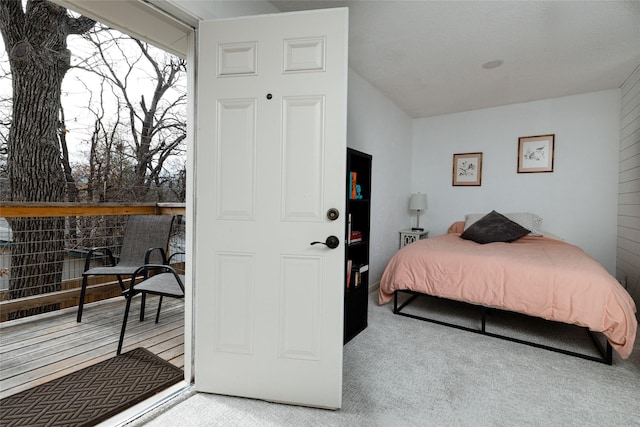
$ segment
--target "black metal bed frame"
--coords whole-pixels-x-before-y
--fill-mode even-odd
[[[594,333],[587,328],[584,328],[588,333],[591,338],[601,357],[599,357],[550,346],[490,332],[486,331],[486,318],[487,314],[490,309],[484,306],[472,305],[481,308],[481,329],[476,329],[443,321],[424,317],[400,311],[420,296],[443,299],[438,297],[407,290],[398,290],[394,292],[394,302],[393,313],[399,315],[467,331],[522,344],[580,358],[605,364],[612,365],[613,356],[612,347],[607,340],[605,348]],[[406,293],[412,295],[398,307],[398,292]]]

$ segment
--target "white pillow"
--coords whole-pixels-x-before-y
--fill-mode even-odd
[[[504,216],[531,231],[528,235],[531,236],[542,236],[543,232],[541,228],[542,218],[536,214],[528,213],[505,213]],[[474,223],[486,215],[487,214],[467,214],[465,217],[465,230]]]

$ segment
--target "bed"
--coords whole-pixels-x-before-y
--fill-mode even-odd
[[[385,304],[394,299],[394,312],[402,315],[402,310],[415,296],[425,295],[465,302],[482,307],[482,329],[472,331],[508,339],[509,337],[485,332],[486,309],[499,309],[583,327],[590,331],[595,344],[599,343],[593,332],[603,333],[607,349],[599,348],[603,358],[595,358],[577,353],[515,339],[510,340],[611,364],[611,346],[624,360],[632,351],[637,329],[636,309],[634,301],[624,288],[598,263],[578,247],[553,238],[528,234],[509,243],[497,242],[482,244],[461,238],[465,222],[456,222],[450,228],[448,234],[418,241],[404,247],[392,257],[382,276],[379,292],[379,304]],[[409,293],[413,297],[398,307],[398,293]],[[409,315],[423,320],[434,321],[429,318]],[[459,326],[435,321],[450,326]]]

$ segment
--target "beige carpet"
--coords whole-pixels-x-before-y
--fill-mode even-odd
[[[506,426],[640,426],[640,338],[636,342],[635,349],[630,359],[622,360],[614,353],[613,367],[523,345],[394,315],[391,304],[379,307],[373,294],[369,308],[369,327],[345,346],[343,408],[338,411],[319,410],[216,395],[196,394],[163,412],[158,410],[135,424],[155,427],[192,426]],[[586,333],[559,328],[540,335],[528,321],[518,325],[515,320],[507,319],[500,327],[516,328],[521,335],[534,334],[534,339],[547,340],[572,346],[577,350],[589,352],[592,345]],[[444,304],[439,310],[447,317],[465,316],[458,309]]]

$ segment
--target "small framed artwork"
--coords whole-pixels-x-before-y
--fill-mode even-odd
[[[555,134],[535,136],[520,137],[518,144],[518,158],[517,173],[523,173],[548,172],[553,172],[554,164],[554,148]]]
[[[481,186],[482,166],[482,152],[477,153],[469,153],[453,154],[453,162],[452,185],[455,186]]]

